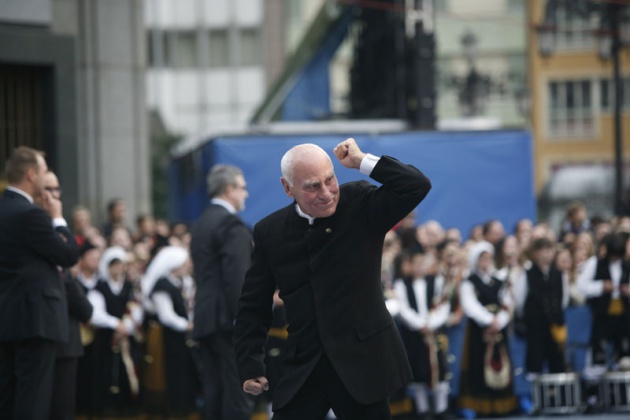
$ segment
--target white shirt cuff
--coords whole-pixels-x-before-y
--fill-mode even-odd
[[[54,218],[53,221],[53,228],[56,228],[61,226],[65,227],[69,226],[64,218]]]
[[[361,162],[360,167],[360,172],[366,176],[370,176],[372,171],[380,159],[380,158],[368,153],[363,159]]]

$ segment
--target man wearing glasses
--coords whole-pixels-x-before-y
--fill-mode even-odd
[[[57,419],[74,419],[75,411],[76,382],[78,357],[83,355],[83,346],[81,340],[79,322],[86,323],[91,319],[93,309],[78,281],[70,276],[69,270],[62,270],[61,275],[68,304],[68,328],[69,340],[65,343],[58,343],[54,372],[54,382],[51,404],[50,418]],[[62,190],[59,185],[59,181],[54,172],[48,171],[45,176],[44,190],[51,194],[54,199],[61,200]],[[85,246],[80,250],[82,254]]]
[[[199,341],[202,364],[202,380],[206,419],[219,420],[249,420],[253,409],[253,397],[242,392],[240,379],[237,372],[232,337],[238,302],[246,272],[250,265],[250,256],[253,245],[250,230],[236,214],[244,209],[248,194],[244,176],[240,168],[230,165],[215,165],[207,176],[207,187],[210,200],[209,205],[192,229],[191,250],[196,288],[194,318],[192,336]]]

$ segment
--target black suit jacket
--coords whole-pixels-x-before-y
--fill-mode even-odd
[[[219,332],[232,331],[239,298],[247,269],[250,265],[250,256],[253,245],[250,231],[238,216],[232,214],[221,205],[211,204],[192,228],[191,255],[194,267],[194,277],[196,284],[193,337],[198,338]]]
[[[76,263],[78,256],[77,245],[69,229],[63,226],[53,229],[51,217],[42,209],[31,203],[20,194],[7,190],[0,199],[0,321],[0,342],[15,341],[38,337],[63,342],[68,340],[68,312],[64,288],[57,266],[69,267]]]
[[[83,345],[81,341],[80,327],[80,323],[85,323],[90,320],[93,312],[93,308],[86,295],[82,287],[77,280],[71,277],[67,272],[66,280],[63,282],[68,304],[68,330],[69,338],[67,343],[59,343],[57,347],[57,358],[63,358],[78,357],[84,354]]]
[[[254,228],[254,248],[251,268],[247,274],[239,306],[234,335],[237,363],[242,381],[264,375],[263,348],[272,316],[272,296],[277,286],[284,301],[289,326],[286,356],[281,377],[274,393],[274,410],[287,403],[299,389],[324,351],[351,395],[359,402],[367,404],[381,400],[402,387],[412,378],[409,364],[398,332],[385,306],[380,277],[383,240],[386,232],[417,206],[430,190],[430,181],[416,168],[402,164],[395,159],[383,156],[372,171],[371,177],[384,185],[378,188],[364,181],[347,183],[341,186],[339,202],[335,214],[330,217],[316,220],[312,226],[296,213],[294,203],[262,219]]]

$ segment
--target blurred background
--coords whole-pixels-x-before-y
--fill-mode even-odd
[[[59,174],[66,213],[79,203],[90,209],[97,222],[105,219],[107,202],[122,197],[130,215],[149,214],[172,221],[193,221],[205,204],[204,175],[215,162],[228,162],[242,166],[251,188],[245,218],[251,225],[270,209],[284,205],[278,180],[280,155],[291,145],[307,141],[332,147],[345,136],[355,136],[366,151],[391,154],[422,168],[447,194],[435,189],[417,221],[433,219],[465,231],[476,223],[495,218],[510,226],[522,217],[546,221],[557,229],[571,201],[585,202],[589,214],[607,218],[628,211],[630,197],[630,0],[1,0],[0,5],[0,162],[19,144],[45,150],[49,166]]]

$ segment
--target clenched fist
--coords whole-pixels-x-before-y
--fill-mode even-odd
[[[334,149],[334,153],[337,158],[345,167],[353,169],[359,169],[362,161],[366,154],[361,151],[357,145],[354,139],[349,138],[337,145]]]

